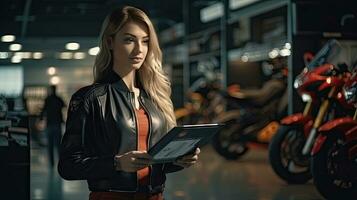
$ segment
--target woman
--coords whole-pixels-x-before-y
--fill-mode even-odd
[[[196,162],[200,150],[196,149],[195,154],[187,155],[173,163],[165,164],[151,164],[151,158],[147,151],[153,145],[176,124],[172,103],[170,99],[171,92],[169,80],[164,76],[161,66],[162,55],[158,44],[158,40],[152,24],[144,12],[134,7],[127,6],[114,10],[105,20],[102,29],[100,45],[100,51],[96,58],[94,69],[95,84],[82,88],[73,95],[69,107],[65,134],[62,139],[60,160],[58,166],[59,174],[66,180],[87,180],[90,191],[90,199],[163,199],[162,193],[164,188],[165,174],[177,171],[190,166]]]

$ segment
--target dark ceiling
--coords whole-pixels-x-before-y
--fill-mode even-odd
[[[182,0],[167,0],[163,1],[153,0],[68,0],[1,0],[0,17],[0,35],[9,34],[13,34],[22,39],[37,37],[94,37],[98,36],[102,22],[107,13],[114,7],[125,5],[131,5],[143,9],[153,21],[158,30],[164,29],[174,24],[182,21]]]

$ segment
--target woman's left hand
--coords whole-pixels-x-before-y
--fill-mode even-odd
[[[191,166],[197,162],[199,153],[200,153],[200,149],[198,148],[196,148],[195,152],[192,154],[186,155],[175,161],[174,164],[182,167],[187,168]]]

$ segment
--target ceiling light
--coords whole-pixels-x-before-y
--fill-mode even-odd
[[[65,47],[66,47],[67,50],[78,50],[80,47],[79,43],[71,42],[73,43],[67,43]]]
[[[271,58],[272,59],[277,57],[279,54],[279,49],[276,48],[274,49],[271,51],[270,51],[268,55],[270,59]]]
[[[285,43],[284,47],[287,49],[291,49],[291,44],[289,43]]]
[[[41,52],[34,52],[32,56],[34,60],[35,59],[42,59],[43,57],[43,53]]]
[[[22,57],[18,55],[17,56],[15,55],[11,58],[11,62],[14,63],[20,63],[22,61]]]
[[[23,59],[30,59],[31,57],[31,52],[17,52],[13,55],[18,56],[19,56]]]
[[[62,59],[72,59],[73,57],[73,53],[71,52],[63,52],[59,53],[59,58]]]
[[[54,76],[50,78],[50,82],[52,85],[56,85],[60,82],[60,78],[58,76]]]
[[[248,54],[246,54],[242,56],[241,59],[243,62],[248,62],[249,61],[249,57]]]
[[[0,52],[0,59],[5,59],[9,58],[9,53],[7,52]]]
[[[90,55],[95,56],[99,53],[100,49],[99,47],[92,47],[94,48],[90,48],[88,52],[89,54]]]
[[[9,47],[10,50],[13,51],[18,51],[22,49],[22,45],[20,44],[11,44]]]
[[[86,55],[84,52],[78,52],[74,53],[74,54],[73,58],[76,59],[84,59]]]
[[[279,53],[281,56],[289,56],[291,53],[292,52],[288,49],[281,49]]]
[[[24,59],[31,59],[32,53],[30,52],[23,52],[22,57]]]
[[[47,71],[48,74],[52,76],[53,75],[56,73],[56,68],[54,67],[49,67]]]
[[[5,35],[1,37],[1,41],[4,42],[11,42],[15,41],[16,37],[13,35]]]

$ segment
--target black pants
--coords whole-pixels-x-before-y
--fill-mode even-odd
[[[48,123],[46,133],[47,131],[48,144],[48,148],[49,162],[51,166],[54,166],[54,150],[56,147],[56,152],[58,157],[59,155],[59,150],[61,139],[62,130],[61,129],[61,124],[49,124]]]

